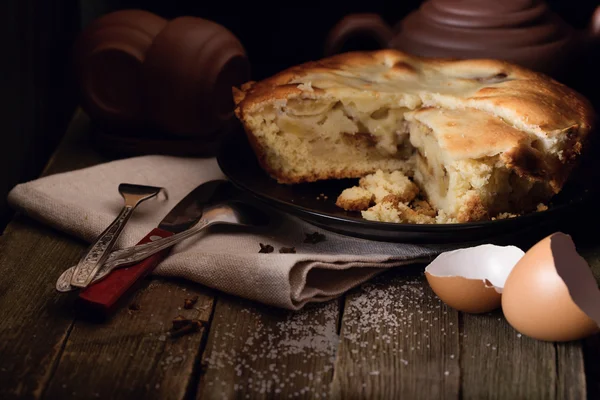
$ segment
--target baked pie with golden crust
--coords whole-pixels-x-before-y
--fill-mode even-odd
[[[437,219],[421,213],[425,218],[409,218],[412,200],[392,193],[379,198],[363,186],[346,194],[356,201],[349,209],[363,208],[363,216],[370,219],[422,223],[475,221],[489,219],[499,214],[532,210],[560,191],[576,164],[592,130],[594,112],[588,101],[572,89],[546,76],[503,61],[482,59],[464,60],[420,58],[394,50],[351,52],[292,67],[260,82],[249,82],[234,90],[235,113],[242,123],[261,166],[278,182],[285,184],[344,178],[363,178],[372,174],[402,174],[416,184],[420,190],[418,201],[427,201],[437,212]],[[376,217],[371,207],[389,210],[400,209],[394,217]],[[350,204],[341,196],[339,206]]]

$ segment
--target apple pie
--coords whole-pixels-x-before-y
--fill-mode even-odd
[[[233,89],[237,116],[243,125],[261,167],[282,185],[342,178],[362,178],[379,173],[387,182],[380,187],[373,177],[372,191],[362,185],[347,193],[355,202],[351,208],[378,208],[392,214],[388,221],[426,223],[434,221],[429,208],[425,214],[410,205],[416,200],[427,203],[444,221],[461,222],[485,220],[503,213],[517,213],[534,209],[560,191],[577,163],[590,135],[594,113],[590,103],[575,91],[546,76],[503,61],[482,59],[464,60],[420,58],[394,50],[351,52],[292,67],[260,82],[250,82]]]

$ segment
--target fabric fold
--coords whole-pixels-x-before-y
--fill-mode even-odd
[[[441,251],[439,247],[380,242],[345,236],[318,228],[297,218],[266,207],[271,217],[271,223],[267,228],[253,229],[230,227],[213,229],[199,234],[175,246],[168,257],[154,271],[154,275],[184,278],[227,293],[278,307],[296,310],[311,302],[322,302],[336,297],[387,269],[430,260]],[[165,187],[169,198],[158,197],[142,203],[136,210],[117,243],[118,248],[134,245],[158,223],[180,200],[201,183],[215,179],[225,179],[215,159],[185,158],[165,156],[144,156],[114,161],[83,169],[52,175],[18,185],[9,193],[8,200],[12,207],[41,222],[91,243],[113,220],[122,206],[122,199],[117,190],[119,183],[131,183]],[[315,244],[303,242],[307,235],[315,232],[325,233],[325,240]],[[274,246],[274,252],[268,254],[258,253],[261,243]],[[283,254],[278,251],[283,247],[295,247],[296,253]]]

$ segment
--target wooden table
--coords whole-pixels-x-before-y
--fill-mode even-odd
[[[65,267],[74,264],[86,244],[23,216],[15,216],[0,240],[0,398],[101,399],[339,398],[468,399],[600,399],[600,340],[598,336],[576,343],[545,343],[521,336],[506,323],[500,312],[477,316],[459,313],[445,306],[432,293],[422,275],[422,267],[398,268],[336,300],[295,312],[271,308],[183,281],[151,278],[131,301],[140,307],[139,311],[124,307],[111,320],[101,323],[74,317],[73,296],[56,294],[53,283]],[[43,174],[52,174],[106,161],[88,144],[88,121],[84,115],[76,114],[68,134]],[[172,319],[180,314],[207,322],[199,332],[174,339],[167,335]],[[596,272],[600,272],[600,249],[592,229],[590,243],[580,250]],[[183,308],[185,298],[200,296],[193,310]]]

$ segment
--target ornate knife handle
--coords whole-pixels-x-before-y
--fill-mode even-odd
[[[79,262],[75,268],[70,283],[73,286],[82,288],[87,286],[92,280],[110,253],[110,251],[133,212],[135,206],[129,205],[125,205],[115,220],[106,229],[99,237],[96,242],[92,245],[85,255]]]

